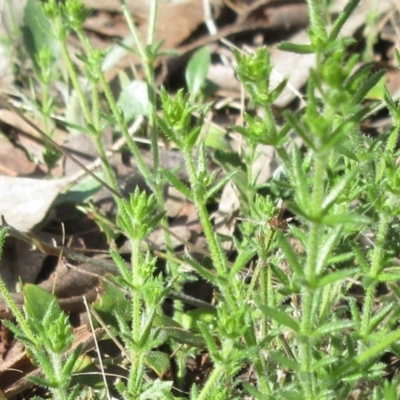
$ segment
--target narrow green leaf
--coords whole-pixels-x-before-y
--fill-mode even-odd
[[[315,52],[315,50],[314,46],[310,45],[306,45],[298,44],[287,42],[282,42],[277,46],[279,50],[302,54],[310,54]]]
[[[237,171],[233,171],[225,176],[215,185],[209,190],[207,192],[205,196],[205,198],[206,200],[210,198],[216,193],[222,189],[225,185],[226,184],[235,176],[238,171],[236,170]]]
[[[295,181],[294,183],[296,188],[296,193],[299,203],[299,207],[304,208],[311,203],[307,177],[304,173],[302,164],[301,160],[300,151],[296,145],[294,145],[292,151],[292,176]]]
[[[230,269],[228,280],[231,280],[235,278],[237,273],[246,265],[247,265],[252,258],[257,254],[257,250],[255,249],[250,249],[250,250],[239,253],[239,254],[236,259],[233,266]]]
[[[269,352],[269,356],[280,364],[288,369],[288,370],[293,371],[300,371],[301,369],[300,365],[294,360],[291,359],[285,356],[281,353],[276,351],[271,351],[273,352]]]
[[[45,388],[56,388],[58,389],[60,385],[56,382],[55,381],[51,381],[45,378],[42,378],[39,376],[32,374],[27,376],[28,380],[39,386]]]
[[[364,274],[369,274],[369,264],[365,257],[363,252],[360,248],[359,246],[354,243],[350,244],[353,251],[355,255],[356,261],[361,268]]]
[[[333,187],[329,193],[325,198],[322,204],[322,213],[325,214],[336,201],[341,194],[342,194],[349,184],[353,182],[354,178],[359,172],[358,168],[354,168],[347,174]]]
[[[361,86],[354,96],[352,100],[352,104],[356,105],[360,103],[366,96],[371,89],[383,78],[386,73],[386,70],[381,70],[371,75]]]
[[[361,364],[365,362],[373,357],[379,356],[382,352],[390,347],[394,343],[400,340],[400,330],[397,330],[390,333],[384,337],[380,339],[377,343],[356,357],[355,360],[357,363]]]
[[[335,332],[345,330],[354,327],[354,322],[352,321],[332,321],[318,328],[313,332],[313,336],[314,338],[318,338],[318,337],[331,334]]]
[[[293,224],[290,224],[288,228],[289,228],[289,230],[295,237],[295,238],[299,240],[303,246],[305,246],[307,241],[307,236],[305,232],[300,228],[297,226]]]
[[[62,369],[62,372],[64,376],[69,377],[73,374],[77,360],[78,360],[81,354],[83,345],[79,344],[71,353],[68,357]]]
[[[0,229],[0,260],[2,259],[3,249],[3,248],[7,234],[8,228],[6,227]]]
[[[298,261],[299,257],[298,256],[293,250],[293,249],[284,236],[280,231],[277,231],[277,238],[279,245],[284,253],[287,260],[294,271],[299,277],[303,277],[303,270],[301,266]]]
[[[270,266],[271,269],[274,274],[282,284],[285,288],[290,288],[290,283],[287,274],[278,266],[277,266],[273,263],[271,263]]]
[[[169,337],[173,339],[179,343],[200,348],[204,347],[205,343],[203,339],[200,334],[195,334],[187,330],[181,325],[171,318],[164,315],[157,315],[154,320],[154,326],[160,327],[162,329],[167,333]]]
[[[259,400],[265,400],[265,394],[262,393],[253,386],[246,382],[244,382],[242,383],[245,389],[252,397],[253,398]],[[195,399],[194,397],[193,400]],[[197,400],[197,397],[196,398]]]
[[[368,225],[371,221],[368,217],[354,213],[348,214],[339,214],[324,216],[322,219],[322,223],[329,225],[346,224]]]
[[[276,308],[272,308],[265,305],[259,305],[260,310],[265,314],[265,316],[273,319],[282,325],[283,325],[291,329],[297,333],[299,332],[300,328],[297,322],[288,314]]]
[[[400,280],[400,276],[399,274],[391,273],[381,273],[377,278],[379,282],[383,282],[398,281]]]
[[[289,79],[288,77],[285,77],[279,84],[270,94],[270,100],[272,104],[279,96],[282,93],[286,86]]]
[[[353,338],[348,334],[345,335],[346,339],[347,354],[347,358],[351,360],[354,359],[355,355],[355,343]]]
[[[292,201],[286,201],[285,204],[286,208],[298,217],[303,219],[309,222],[316,222],[321,222],[319,217],[318,221],[316,219],[316,218],[308,214],[302,206]],[[307,208],[310,205],[306,205]]]
[[[386,85],[384,85],[384,99],[389,111],[393,118],[394,117],[397,115],[397,107],[390,92],[389,91]]]
[[[316,272],[319,274],[323,271],[329,257],[334,248],[338,241],[342,233],[342,226],[338,225],[332,229],[328,236],[325,240],[321,248],[318,253],[318,258],[316,268]]]
[[[327,260],[327,264],[329,265],[333,265],[345,262],[346,261],[352,260],[354,258],[354,254],[351,252],[347,252],[349,253],[345,253],[332,256]]]
[[[371,318],[369,326],[369,332],[373,333],[377,328],[380,323],[382,323],[392,309],[393,308],[393,304],[388,304],[381,310],[375,315]]]
[[[172,172],[166,169],[162,168],[159,171],[161,172],[171,185],[181,192],[186,198],[191,199],[192,199],[192,193],[190,189]]]
[[[154,229],[162,219],[165,216],[166,212],[167,211],[162,211],[154,216],[148,223],[148,230],[150,231]]]
[[[178,145],[178,147],[182,147],[182,142],[178,137],[176,134],[167,124],[161,117],[157,117],[157,123],[166,136],[174,143]]]
[[[208,270],[198,262],[192,258],[188,257],[184,257],[183,260],[186,262],[198,272],[203,278],[216,285],[217,284],[216,277],[213,273]]]
[[[341,122],[341,123],[330,135],[324,142],[323,146],[318,150],[322,153],[327,152],[339,145],[345,138],[352,134],[352,132],[356,130],[359,123],[369,111],[368,107],[364,107],[356,113],[351,115],[350,117]]]
[[[324,276],[318,280],[317,287],[323,287],[327,285],[331,284],[335,282],[346,278],[360,271],[359,270],[358,268],[351,268],[347,269],[339,270],[335,272],[329,272]]]
[[[335,148],[336,151],[340,154],[354,161],[358,162],[359,160],[359,159],[356,154],[347,147],[338,144]]]
[[[334,23],[333,27],[330,33],[328,40],[329,43],[334,42],[338,36],[343,26],[346,22],[357,6],[359,4],[360,0],[351,0],[341,12],[340,12],[338,17]]]
[[[305,143],[310,149],[314,149],[314,145],[313,141],[309,138],[309,134],[306,127],[293,113],[286,111],[285,110],[282,114],[286,119],[288,123],[304,141]]]
[[[319,360],[314,364],[313,363],[312,370],[314,371],[318,371],[322,368],[324,368],[328,366],[337,362],[338,362],[339,358],[335,356],[327,356],[329,357],[324,357]]]

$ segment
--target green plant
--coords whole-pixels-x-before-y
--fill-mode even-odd
[[[0,278],[0,292],[6,301],[8,306],[12,311],[17,323],[17,325],[8,321],[2,321],[26,347],[33,363],[41,368],[43,376],[29,376],[32,381],[42,387],[47,387],[52,394],[53,398],[58,400],[75,399],[79,390],[78,386],[74,387],[71,383],[73,373],[79,365],[79,357],[81,353],[81,346],[75,347],[66,358],[64,353],[70,350],[74,338],[68,317],[61,309],[57,301],[56,297],[46,292],[38,286],[32,285],[24,286],[23,291],[25,300],[24,313],[22,313],[6,288],[4,281]],[[2,254],[7,229],[2,229],[0,233],[0,259]]]
[[[322,1],[308,0],[310,18],[309,45],[281,44],[281,49],[315,54],[316,64],[307,83],[305,108],[297,112],[283,111],[283,124],[276,123],[272,104],[285,87],[286,81],[271,90],[270,78],[273,67],[266,48],[249,55],[236,50],[237,74],[251,98],[243,125],[230,128],[243,135],[245,142],[243,160],[220,151],[229,166],[222,180],[208,171],[206,146],[200,139],[211,105],[193,104],[206,77],[205,69],[209,62],[209,52],[197,54],[206,66],[199,72],[189,65],[187,77],[190,94],[179,91],[172,96],[162,87],[158,97],[154,82],[154,61],[160,54],[160,45],[153,42],[157,1],[153,1],[147,46],[140,43],[134,24],[124,4],[123,10],[136,41],[136,50],[143,62],[147,87],[154,174],[150,173],[127,129],[127,118],[120,110],[101,69],[104,54],[92,48],[81,27],[86,14],[78,0],[67,0],[63,5],[50,0],[43,5],[62,51],[70,80],[84,111],[85,125],[80,128],[93,138],[118,207],[117,226],[131,242],[132,254],[129,264],[113,249],[111,256],[120,273],[105,285],[103,303],[93,305],[110,327],[110,333],[121,339],[129,368],[127,382],[118,381],[115,386],[123,399],[172,398],[172,381],[145,381],[147,366],[162,377],[169,365],[168,355],[159,348],[168,343],[177,361],[176,384],[184,389],[187,357],[206,351],[212,361],[213,369],[203,384],[192,384],[189,395],[191,399],[234,399],[249,394],[259,399],[346,399],[363,384],[365,397],[390,400],[396,398],[397,374],[392,381],[376,382],[387,373],[381,358],[385,351],[400,356],[400,331],[396,327],[400,307],[396,305],[400,296],[397,284],[400,274],[393,261],[400,247],[394,237],[400,215],[398,202],[400,177],[396,161],[399,155],[397,146],[400,123],[400,107],[385,88],[385,104],[393,119],[393,127],[376,141],[361,133],[360,123],[373,112],[375,104],[364,100],[385,74],[356,67],[360,57],[348,54],[349,39],[340,38],[340,30],[360,1],[352,0],[328,30]],[[65,317],[52,296],[38,293],[31,286],[24,289],[27,307],[23,316],[3,287],[1,291],[15,314],[18,325],[7,324],[24,343],[43,370],[44,378],[34,378],[37,382],[50,388],[54,398],[69,398],[79,389],[71,386],[71,376],[80,354],[77,348],[65,360],[63,355],[73,339]],[[168,233],[165,238],[168,248],[165,282],[156,272],[156,258],[141,248],[142,242],[157,224],[166,225],[162,187],[166,182],[174,186],[196,206],[211,257],[203,263],[189,256],[177,261],[173,256]],[[137,190],[127,200],[121,199],[116,179],[105,154],[100,133],[108,122],[125,138],[129,148],[138,160],[140,170],[154,194],[148,195]],[[215,288],[217,301],[214,312],[186,313],[180,301],[175,301],[173,317],[164,316],[161,305],[171,288],[180,289],[187,276],[178,270],[182,261]],[[208,206],[230,180],[238,186],[244,218],[232,240],[235,247],[234,260],[230,259],[212,225]],[[279,156],[284,173],[260,190],[251,169],[259,143],[272,146]],[[157,142],[161,133],[183,153],[189,179],[188,185],[181,182],[173,172],[159,167]],[[77,71],[66,48],[66,34],[73,29],[83,43],[84,74],[89,83],[90,101],[82,90]],[[379,286],[385,284],[392,290],[394,296],[378,309],[374,302]],[[33,322],[46,326],[50,319],[56,321],[54,332],[45,339]],[[251,385],[239,376],[251,365],[256,375]],[[363,245],[361,240],[368,232],[376,236],[370,246]],[[302,139],[303,146],[288,145],[294,132]],[[98,85],[105,91],[106,107],[100,108]],[[242,279],[245,268],[254,265],[249,282]],[[42,101],[43,112],[48,119],[51,100]],[[353,295],[356,286],[362,289],[362,302]],[[33,301],[33,292],[42,299],[45,309]],[[289,223],[283,218],[286,209],[295,220]],[[48,360],[55,360],[56,370],[50,371]],[[191,317],[191,331],[184,328],[186,320]],[[114,286],[123,287],[126,298]],[[284,193],[283,206],[277,194]],[[45,342],[49,352],[41,354]],[[42,83],[48,84],[47,78],[39,76]],[[0,246],[6,234],[1,231]],[[157,114],[158,103],[163,113]]]

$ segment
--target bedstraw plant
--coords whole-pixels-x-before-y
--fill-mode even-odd
[[[392,118],[393,126],[378,138],[370,138],[361,131],[361,123],[374,112],[377,104],[366,99],[370,90],[380,82],[385,72],[359,66],[359,57],[348,52],[351,39],[340,37],[341,28],[358,5],[359,0],[351,0],[331,26],[326,22],[323,2],[307,0],[310,18],[309,45],[281,43],[283,50],[315,54],[315,63],[306,86],[303,107],[297,111],[283,111],[281,123],[276,123],[273,102],[286,87],[286,80],[273,89],[269,80],[273,69],[267,48],[248,54],[234,49],[238,76],[250,98],[243,125],[230,127],[244,137],[243,163],[222,178],[208,172],[208,152],[202,140],[205,119],[212,110],[212,105],[197,104],[182,89],[172,95],[163,88],[157,93],[154,83],[154,61],[160,55],[159,46],[154,40],[157,0],[153,0],[148,44],[141,44],[124,3],[123,9],[136,42],[135,49],[142,59],[148,91],[151,139],[155,171],[150,172],[128,132],[128,121],[120,110],[101,69],[104,53],[93,48],[85,36],[82,25],[86,14],[78,0],[66,0],[65,4],[49,0],[43,6],[63,55],[69,80],[80,102],[85,118],[84,130],[93,138],[118,207],[117,227],[131,241],[132,259],[127,263],[113,248],[111,256],[120,273],[111,280],[123,289],[122,307],[100,311],[114,315],[107,320],[114,335],[120,338],[129,370],[126,381],[118,380],[115,385],[122,399],[237,399],[250,395],[258,399],[347,399],[358,391],[364,398],[393,400],[397,398],[398,373],[386,380],[387,367],[382,358],[385,352],[400,357],[398,318],[400,311],[399,269],[397,265],[400,180],[397,145],[400,123],[400,106],[385,88],[384,103]],[[45,311],[32,300],[32,288],[24,289],[26,300],[24,314],[14,305],[3,284],[0,289],[15,314],[17,325],[7,324],[25,345],[34,360],[42,369],[43,377],[33,377],[34,382],[47,387],[56,399],[72,398],[80,387],[71,385],[71,377],[80,355],[79,347],[66,355],[73,337],[65,316],[54,299],[42,293],[48,307]],[[181,261],[174,258],[167,233],[166,277],[157,276],[156,259],[142,248],[143,239],[160,223],[166,226],[162,189],[166,183],[176,186],[196,207],[210,254],[210,263],[203,263],[187,255]],[[124,137],[154,195],[137,190],[127,199],[121,199],[116,178],[107,158],[100,133],[108,123]],[[183,262],[215,288],[215,310],[208,314],[200,310],[189,331],[183,322],[189,314],[177,300],[173,317],[163,315],[162,303],[172,288],[180,289],[186,277],[180,270]],[[244,213],[233,238],[234,258],[228,255],[213,227],[208,205],[228,182],[237,183]],[[257,157],[258,144],[271,145],[279,156],[283,172],[259,189],[250,167]],[[159,167],[157,144],[161,136],[176,146],[183,155],[189,179],[188,184],[181,182],[173,172]],[[191,384],[188,394],[173,390],[173,385],[186,390],[186,359],[206,352],[214,366],[204,381]],[[84,72],[91,99],[83,92],[78,73],[66,46],[66,34],[74,31],[83,43]],[[166,343],[174,352],[177,368],[175,381],[149,380],[147,372],[150,368],[161,378],[168,367],[168,355],[159,347]],[[388,288],[391,295],[383,297],[380,305],[375,301],[383,287]],[[102,108],[98,90],[99,85],[104,92],[107,108]],[[42,104],[46,119],[52,103],[48,99]],[[294,135],[301,139],[301,147],[292,141]],[[117,289],[111,285],[107,297]],[[45,331],[50,319],[54,325]]]

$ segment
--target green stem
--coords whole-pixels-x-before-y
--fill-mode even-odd
[[[212,372],[207,381],[201,392],[197,398],[197,400],[208,400],[211,393],[215,385],[218,380],[222,375],[224,371],[223,367],[221,366],[217,366]]]
[[[229,282],[225,282],[225,279],[228,275],[227,260],[225,254],[214,230],[206,206],[206,201],[204,197],[204,193],[205,189],[202,184],[198,179],[193,159],[190,150],[183,149],[183,153],[187,168],[190,183],[191,183],[193,194],[193,200],[197,209],[207,242],[213,263],[218,275],[222,278],[220,281],[220,288],[231,310],[237,309],[237,305],[232,290],[232,286]]]
[[[304,273],[306,282],[302,288],[302,304],[301,333],[305,336],[299,347],[300,349],[300,359],[303,371],[305,372],[305,378],[303,381],[303,385],[307,398],[314,399],[315,392],[315,388],[313,384],[313,377],[311,372],[312,366],[312,341],[311,337],[314,318],[313,311],[316,298],[315,294],[316,272],[317,263],[319,255],[319,250],[322,233],[322,226],[319,220],[321,217],[320,212],[324,194],[324,185],[325,163],[323,158],[320,154],[315,154],[312,202],[309,210],[313,213],[311,216],[312,220],[309,224],[310,226],[307,245],[307,259]]]
[[[154,54],[149,54],[145,49],[139,35],[131,14],[128,10],[124,0],[121,0],[122,10],[132,35],[142,63],[145,74],[148,97],[148,112],[149,124],[151,131],[151,147],[153,163],[153,176],[146,166],[146,171],[143,170],[145,166],[138,165],[140,171],[155,194],[158,204],[158,208],[160,212],[165,211],[163,188],[163,183],[160,179],[159,174],[158,128],[157,121],[157,107],[156,109],[157,100],[154,77]],[[147,42],[151,47],[154,43],[158,4],[158,0],[152,0],[150,6],[149,27]],[[170,261],[167,266],[171,273],[171,275],[175,282],[175,288],[179,291],[182,285],[177,264]],[[163,229],[164,238],[168,254],[172,255],[174,254],[171,236],[167,229]],[[136,144],[124,134],[130,148],[138,162],[143,158],[138,153]],[[168,221],[165,216],[160,222],[162,226],[168,228]],[[179,309],[179,302],[174,305]]]
[[[140,291],[141,279],[141,267],[140,244],[140,240],[131,240],[132,250],[131,260],[132,274],[132,284],[133,288],[132,297],[132,325],[133,339],[136,345],[139,343],[141,335],[141,325],[140,321],[141,311],[141,295]]]
[[[7,305],[11,311],[23,333],[34,343],[36,343],[36,339],[28,325],[21,311],[11,294],[7,288],[5,283],[0,275],[0,293],[4,299]]]
[[[89,106],[84,93],[82,89],[82,85],[80,83],[74,66],[71,59],[67,46],[67,42],[62,32],[63,30],[62,23],[59,19],[59,16],[53,21],[57,37],[58,37],[63,57],[66,63],[69,78],[70,78],[73,86],[78,96],[86,122],[91,124],[92,120]]]
[[[370,285],[367,287],[363,305],[363,310],[361,322],[361,335],[364,339],[368,336],[370,323],[373,307],[374,300],[376,292],[377,280],[383,268],[382,262],[384,258],[384,246],[391,216],[382,211],[377,234],[376,242],[371,255],[371,267],[369,275],[372,281]],[[395,201],[394,196],[392,196],[388,201],[387,209],[393,209]]]

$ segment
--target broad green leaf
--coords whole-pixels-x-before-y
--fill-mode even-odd
[[[166,395],[163,393],[171,391],[172,386],[173,382],[171,381],[162,381],[159,379],[157,379],[152,381],[148,388],[143,392],[142,392],[138,398],[138,400],[150,400],[148,399],[157,400],[162,400],[166,399]]]
[[[64,313],[58,303],[57,298],[53,295],[47,292],[39,286],[32,284],[27,284],[23,286],[24,300],[24,307],[26,311],[28,316],[34,320],[39,321],[43,321],[46,314],[51,307],[54,318],[58,317],[59,314]]]
[[[50,49],[56,61],[60,58],[61,51],[60,46],[54,35],[52,26],[50,22],[43,12],[42,5],[40,0],[28,0],[24,10],[23,25],[22,30],[23,34],[24,44],[33,60],[41,49]]]
[[[66,192],[62,192],[55,200],[54,205],[69,203],[77,204],[86,202],[103,187],[100,182],[91,176],[87,176],[81,180],[75,185]],[[95,173],[100,179],[104,179],[105,177],[103,173]]]
[[[169,356],[165,353],[158,351],[149,351],[151,352],[147,352],[145,358],[145,362],[152,370],[156,372],[158,376],[162,376],[167,370],[170,366],[170,360]]]
[[[148,92],[146,83],[144,81],[136,80],[132,80],[128,85],[124,85],[118,99],[118,105],[122,112],[126,120],[130,120],[138,117],[139,116],[148,116],[149,105]]]
[[[185,73],[185,77],[188,88],[190,95],[190,101],[193,102],[200,91],[206,80],[209,68],[211,61],[211,52],[209,46],[204,46],[193,54],[187,66]]]
[[[102,283],[102,293],[100,298],[95,301],[92,305],[104,322],[114,328],[116,333],[118,329],[117,322],[115,316],[116,311],[124,321],[129,321],[131,317],[131,308],[130,303],[126,296],[120,288],[104,279]],[[108,279],[113,279],[111,275]]]
[[[205,322],[203,323],[211,324],[215,318],[217,312],[203,308],[202,307],[187,311],[182,314],[182,324],[185,329],[193,329],[197,328],[199,320]],[[178,314],[176,311],[176,315]]]
[[[217,149],[223,151],[229,151],[231,148],[225,136],[226,136],[226,132],[217,126],[213,124],[212,123],[207,133],[205,139],[205,143],[207,147],[209,147],[213,149]]]

